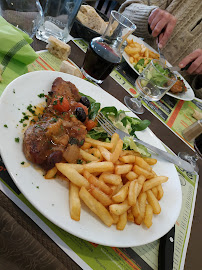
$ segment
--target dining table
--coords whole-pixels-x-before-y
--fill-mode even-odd
[[[48,230],[42,230],[30,216],[18,206],[2,191],[0,191],[0,269],[7,269],[11,270],[24,269],[41,269],[56,270],[68,269],[77,270],[83,268],[80,262],[79,254],[75,254],[70,248],[65,252],[59,239],[51,239],[48,235]],[[201,251],[202,235],[201,231],[202,217],[201,204],[202,206],[202,185],[199,180],[198,184],[195,206],[190,236],[188,240],[188,245],[184,267],[185,270],[202,269]],[[154,134],[169,148],[177,155],[180,152],[186,152],[193,155],[195,151],[190,147],[170,129],[152,113],[146,109],[142,115],[138,115],[142,120],[147,119],[152,123],[148,126]],[[129,95],[122,85],[109,75],[100,86],[103,90],[107,92],[122,103],[124,103],[124,96]],[[67,43],[71,46],[71,52],[69,59],[75,63],[78,67],[82,67],[85,53],[76,43],[71,40]],[[9,184],[14,190],[18,190],[9,174],[1,161],[0,172],[0,176],[2,179],[6,173]],[[31,45],[35,51],[46,50],[46,43],[35,38]],[[199,169],[199,178],[202,178],[202,161],[200,158],[197,162]],[[147,267],[143,264],[139,263],[139,267],[129,269],[153,269]],[[139,76],[133,71],[133,80]],[[91,259],[97,260],[97,257]],[[102,268],[106,270],[111,268]]]

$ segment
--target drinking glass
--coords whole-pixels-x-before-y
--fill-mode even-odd
[[[103,81],[111,72],[115,66],[121,62],[122,54],[126,45],[126,39],[136,28],[135,24],[134,24],[127,18],[116,11],[112,11],[109,19],[109,23],[103,35],[99,37],[94,38],[90,41],[89,46],[86,53],[82,68],[81,70],[86,78],[95,82],[99,84],[103,82]]]
[[[48,37],[53,36],[66,43],[68,41],[69,41],[71,36],[69,34],[71,30],[75,18],[79,10],[82,3],[82,0],[46,0],[46,2],[44,10],[44,16],[43,21],[36,34],[37,38],[46,42],[48,42]]]
[[[202,160],[202,119],[197,121],[185,129],[183,130],[182,134],[185,139],[190,142],[194,142],[194,148],[196,152],[196,154],[195,155],[191,155],[185,152],[180,152],[179,151],[178,156],[192,164],[196,172],[200,171],[199,170],[199,168],[197,164],[197,161],[200,157]]]
[[[16,1],[10,0],[0,0],[0,15],[8,22],[26,33],[32,38],[35,36],[36,32],[42,21],[43,17],[43,11],[41,6],[38,0],[14,0]]]
[[[177,75],[173,72],[171,72],[166,64],[159,60],[154,59],[150,61],[150,62],[137,79],[135,83],[136,89],[140,96],[137,98],[125,96],[124,101],[128,108],[135,113],[140,114],[144,113],[144,108],[142,105],[142,98],[144,98],[148,100],[149,101],[157,101],[161,99],[169,90],[175,83],[177,80]]]

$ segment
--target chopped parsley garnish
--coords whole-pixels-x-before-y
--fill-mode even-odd
[[[28,124],[23,124],[23,127],[26,127],[27,125]]]
[[[71,113],[70,117],[74,117],[73,113],[72,115]]]
[[[54,100],[53,105],[57,105],[57,100]]]
[[[13,89],[13,93],[15,94],[15,89]]]
[[[50,121],[51,122],[57,122],[58,119],[53,117]]]
[[[77,162],[77,164],[82,164],[84,162],[80,159],[78,159]]]
[[[15,142],[19,143],[20,140],[19,137],[16,137],[15,140]]]
[[[39,189],[39,186],[36,186],[37,189]]]
[[[24,160],[22,163],[21,161],[21,165],[24,165],[25,164]]]
[[[5,124],[4,127],[7,128],[8,128],[7,124]]]
[[[37,96],[40,98],[44,97],[46,95],[43,93],[41,93]]]
[[[59,99],[61,104],[63,101],[63,97],[60,97]]]
[[[31,113],[35,115],[35,110],[32,109],[32,105],[30,104],[27,108],[27,110],[31,112]]]

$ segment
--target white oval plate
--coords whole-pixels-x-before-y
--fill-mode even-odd
[[[157,163],[154,167],[154,171],[159,175],[169,176],[169,180],[163,184],[164,195],[160,203],[162,211],[160,215],[154,215],[152,228],[148,229],[144,226],[139,226],[129,222],[123,231],[116,230],[114,225],[109,228],[106,226],[82,204],[81,218],[79,222],[72,220],[69,213],[69,208],[68,187],[66,183],[60,180],[45,180],[41,173],[34,165],[23,167],[20,162],[26,161],[22,148],[23,135],[22,130],[22,125],[18,122],[22,117],[22,112],[26,111],[29,104],[36,105],[42,102],[37,95],[43,92],[46,93],[50,90],[53,82],[57,77],[61,77],[65,80],[69,80],[76,85],[80,92],[89,95],[104,106],[115,106],[119,109],[129,111],[124,105],[102,89],[84,80],[71,75],[59,72],[49,71],[37,71],[20,76],[8,85],[0,99],[0,124],[1,128],[0,139],[1,143],[0,148],[1,154],[7,168],[13,180],[19,189],[23,194],[32,204],[40,212],[47,218],[58,226],[70,233],[83,239],[99,244],[117,247],[127,247],[143,245],[158,239],[168,232],[175,223],[179,215],[182,201],[182,197],[180,181],[176,170],[173,164],[159,158]],[[164,148],[158,138],[147,128],[145,131],[136,133],[140,138],[164,150]],[[15,142],[16,137],[20,137],[20,143]],[[129,116],[136,116],[132,113],[128,113]],[[6,124],[8,128],[3,127]]]
[[[171,92],[170,91],[166,93],[166,94],[175,98],[187,101],[193,100],[195,97],[193,90],[186,80],[182,77],[180,73],[178,73],[178,75],[184,82],[187,89],[187,90],[188,91],[176,94],[175,94]],[[133,39],[133,41],[137,42],[144,45],[152,51],[156,53],[159,53],[151,47],[151,46],[146,43],[141,39],[133,35],[131,35],[130,34],[129,39]],[[134,68],[134,66],[130,63],[128,54],[124,51],[123,54],[123,56],[126,61],[133,70],[139,75],[141,74]],[[173,66],[167,61],[166,61],[168,66]]]

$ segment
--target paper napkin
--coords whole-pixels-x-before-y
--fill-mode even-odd
[[[16,28],[10,24],[0,15],[0,64],[2,69],[1,74],[2,79],[0,83],[0,96],[7,85],[13,80],[19,76],[23,74],[28,72],[27,65],[33,62],[37,59],[38,55],[36,53],[29,44],[31,44],[33,40],[24,32]]]

